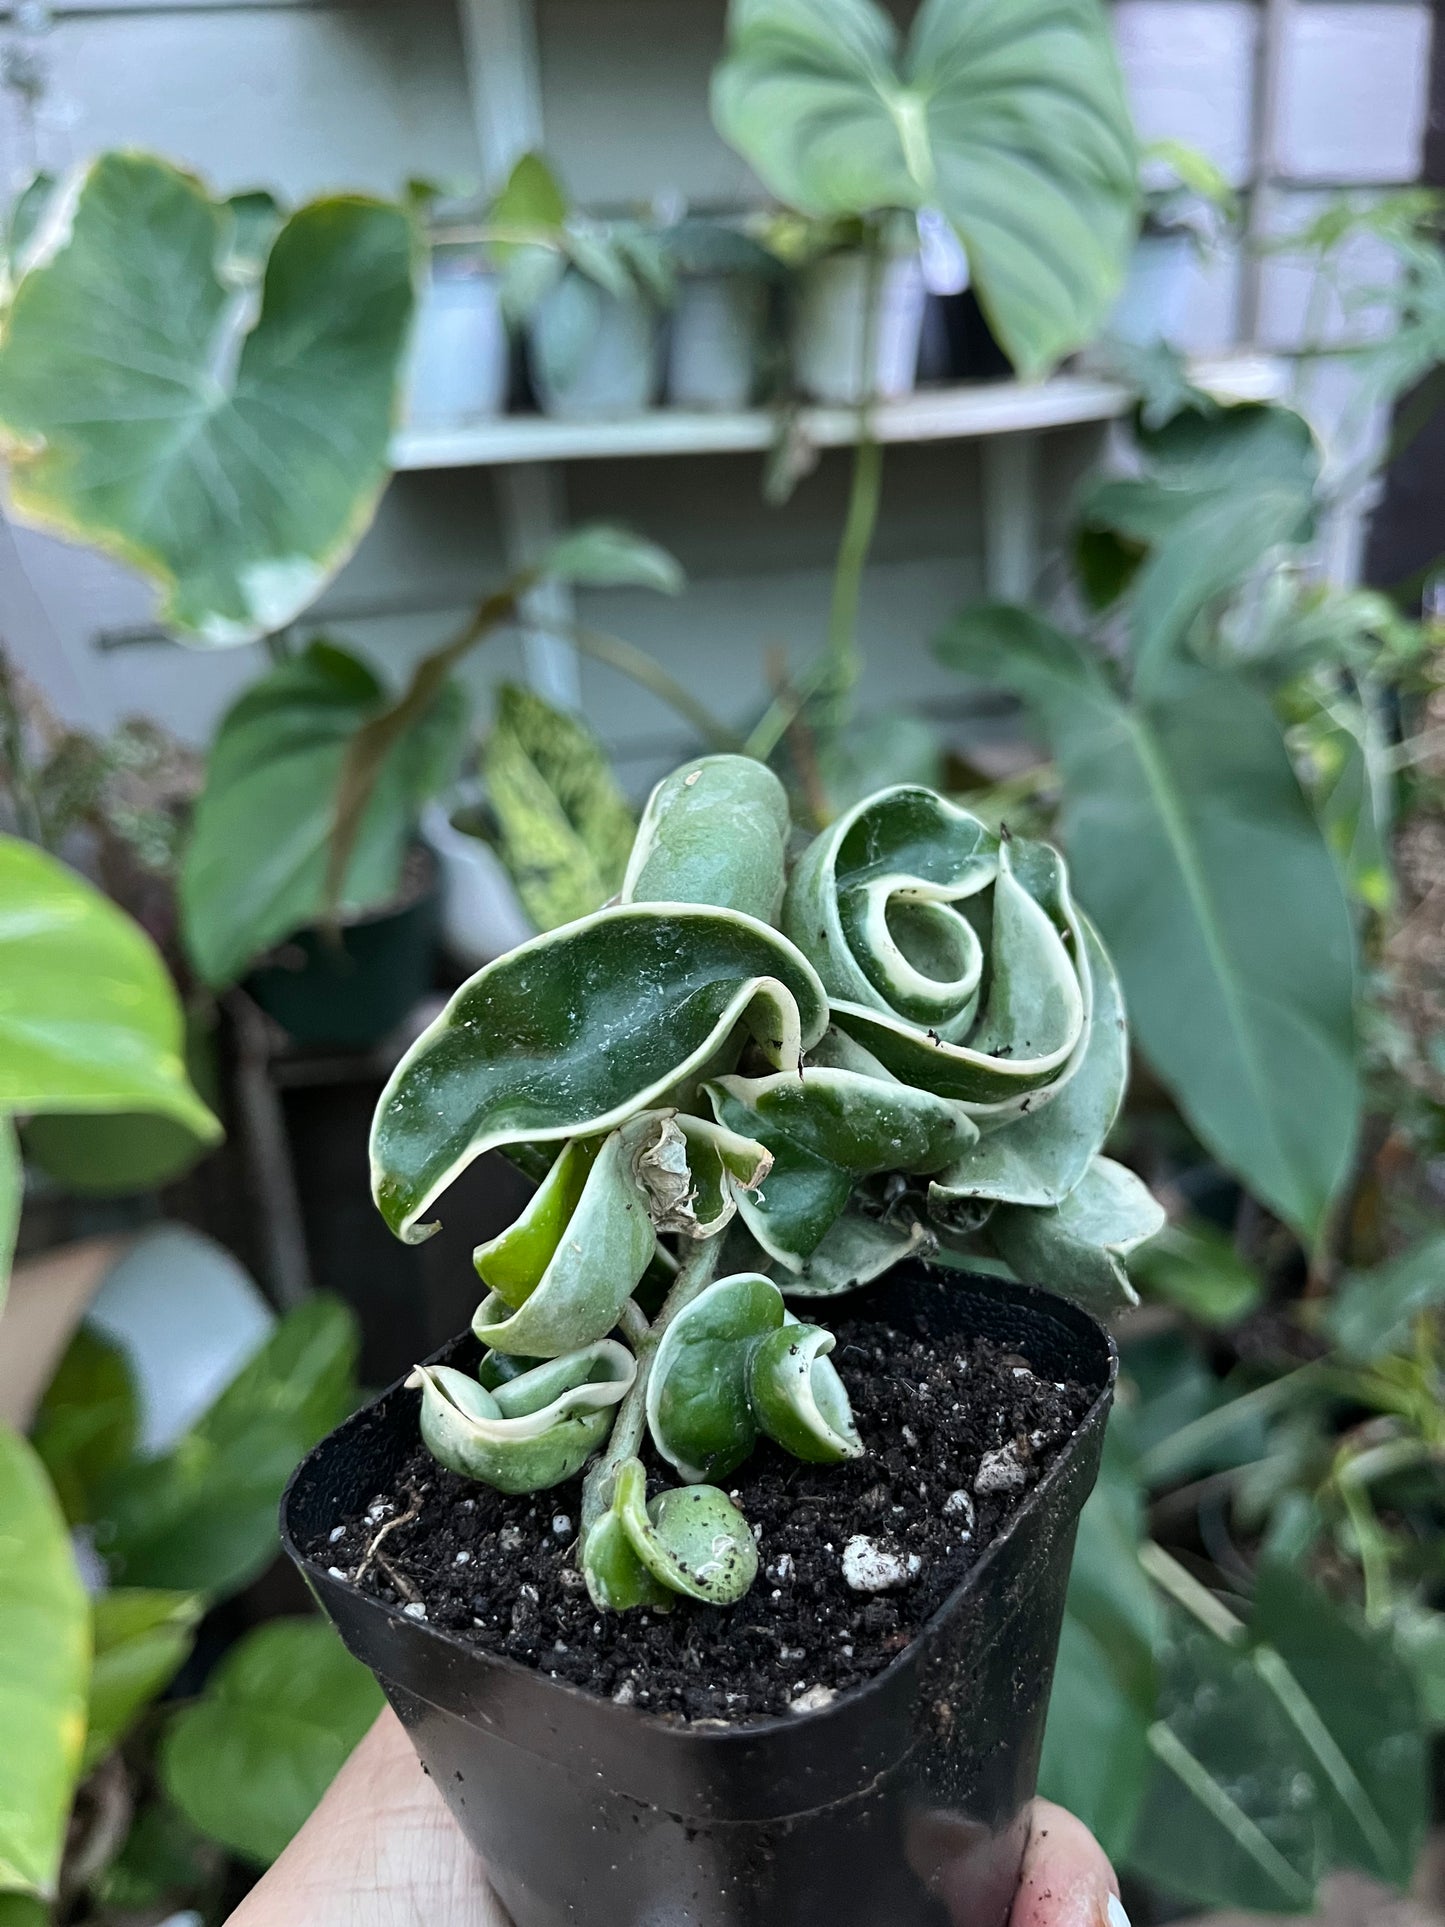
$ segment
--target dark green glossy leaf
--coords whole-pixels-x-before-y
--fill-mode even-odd
[[[475,975],[404,1057],[377,1106],[371,1145],[374,1196],[392,1230],[412,1243],[429,1233],[420,1217],[457,1174],[488,1148],[599,1133],[660,1101],[683,1079],[713,1065],[737,1029],[745,1028],[779,1069],[792,1066],[826,1026],[826,1004],[816,975],[789,943],[758,922],[734,912],[630,905],[606,911],[521,946]]]
[[[1096,332],[1112,302],[1134,234],[1137,165],[1131,124],[1105,15],[1086,0],[1048,5],[1042,0],[932,0],[918,13],[905,51],[890,20],[871,0],[731,0],[727,56],[713,79],[713,115],[720,129],[782,201],[816,217],[935,206],[950,220],[967,250],[974,284],[995,333],[1021,372],[1036,373]]]
[[[8,444],[11,500],[20,516],[57,533],[98,546],[145,573],[162,590],[162,620],[213,644],[233,644],[284,628],[314,599],[364,534],[389,473],[388,450],[412,300],[415,233],[404,209],[356,195],[318,200],[289,217],[269,252],[259,311],[253,322],[249,293],[223,279],[235,216],[192,176],[153,156],[126,152],[102,155],[50,210],[9,309],[0,359],[0,421]]]
[[[197,1828],[233,1851],[264,1865],[276,1857],[299,1829],[384,1704],[379,1686],[323,1620],[277,1619],[249,1633],[228,1651],[211,1677],[204,1697],[175,1716],[161,1751],[161,1774],[168,1796]]]
[[[140,1426],[137,1390],[126,1353],[87,1324],[76,1331],[46,1391],[33,1427],[32,1440],[71,1524],[90,1522],[95,1516],[95,1495],[106,1479],[130,1461],[136,1449]]]

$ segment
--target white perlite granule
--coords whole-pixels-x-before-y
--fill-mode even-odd
[[[1012,1490],[1021,1487],[1026,1481],[1026,1470],[1019,1457],[1016,1445],[1011,1443],[984,1455],[975,1479],[975,1491],[981,1493]]]
[[[922,1569],[922,1560],[918,1554],[905,1554],[894,1548],[880,1544],[862,1535],[856,1535],[846,1543],[842,1556],[842,1570],[846,1584],[857,1592],[876,1593],[899,1589],[907,1585]]]

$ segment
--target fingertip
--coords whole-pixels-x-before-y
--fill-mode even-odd
[[[1008,1927],[1129,1927],[1112,1865],[1087,1827],[1066,1810],[1041,1799],[1033,1804],[1029,1839]]]

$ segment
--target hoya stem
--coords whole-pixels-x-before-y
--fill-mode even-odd
[[[623,1462],[637,1455],[646,1427],[646,1396],[651,1363],[662,1336],[675,1317],[711,1283],[719,1257],[721,1239],[717,1237],[695,1243],[684,1258],[656,1319],[635,1336],[631,1322],[623,1326],[636,1351],[637,1376],[621,1404],[606,1448],[584,1480],[579,1555],[592,1525],[611,1505],[616,1474]]]

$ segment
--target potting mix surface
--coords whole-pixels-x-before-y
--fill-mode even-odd
[[[946,1346],[892,1326],[860,1319],[840,1326],[834,1361],[847,1387],[866,1455],[840,1466],[804,1465],[766,1442],[724,1484],[757,1534],[761,1568],[750,1592],[730,1608],[715,1608],[680,1599],[674,1611],[602,1614],[591,1604],[575,1560],[581,1479],[538,1493],[510,1497],[440,1467],[420,1443],[391,1488],[309,1551],[336,1574],[475,1645],[659,1716],[734,1721],[814,1706],[879,1672],[903,1649],[1004,1526],[1077,1428],[1094,1394],[1034,1375],[1026,1358],[978,1338]]]

